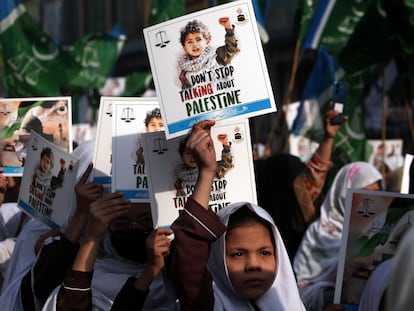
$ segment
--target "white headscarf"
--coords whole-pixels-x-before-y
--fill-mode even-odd
[[[382,175],[374,166],[366,162],[353,162],[342,167],[338,172],[327,194],[321,207],[321,213],[320,218],[311,224],[308,228],[305,234],[294,258],[293,265],[301,292],[302,299],[306,305],[314,305],[323,306],[323,292],[320,288],[335,286],[336,272],[341,241],[345,209],[345,200],[348,189],[352,188],[361,189],[378,181],[382,183]]]
[[[265,294],[255,301],[258,307],[262,310],[305,310],[300,298],[295,279],[288,255],[281,237],[278,230],[271,217],[264,209],[253,204],[245,202],[237,202],[229,205],[217,213],[223,223],[227,225],[231,215],[241,207],[247,205],[249,209],[270,223],[273,230],[274,240],[276,245],[277,269],[275,278],[271,287]],[[234,289],[228,276],[225,258],[225,235],[222,235],[217,241],[212,244],[208,266],[214,281],[213,285],[215,300],[215,310],[236,310],[241,311],[253,309],[246,299],[240,298]]]
[[[388,290],[386,296],[386,310],[401,311],[412,310],[414,305],[413,285],[414,281],[414,227],[412,227],[404,236],[398,246],[391,265],[391,269]]]
[[[359,306],[358,311],[378,311],[384,293],[388,285],[391,267],[392,263],[392,259],[388,259],[383,262],[379,265],[376,268],[370,276],[364,287]]]
[[[14,202],[10,203],[6,203],[0,204],[0,241],[10,238],[15,237],[20,221],[21,210],[18,208],[17,203]]]
[[[35,259],[34,246],[39,236],[49,230],[50,228],[34,219],[30,219],[23,227],[16,241],[14,249],[7,272],[6,273],[4,279],[2,291],[0,298],[0,305],[3,310],[10,310],[23,311],[23,307],[20,298],[20,293],[21,281],[28,271],[29,272]]]

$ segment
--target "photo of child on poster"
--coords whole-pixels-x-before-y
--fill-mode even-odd
[[[152,110],[147,112],[144,122],[146,132],[151,132],[162,131],[164,128],[160,110],[158,107]],[[136,164],[143,164],[145,163],[144,159],[143,150],[141,139],[141,135],[139,135],[138,142],[138,148],[136,151]]]
[[[52,149],[49,147],[44,147],[40,154],[40,161],[36,168],[32,178],[32,183],[30,189],[29,204],[36,209],[41,214],[45,216],[50,217],[53,211],[52,206],[56,195],[55,190],[62,187],[66,170],[65,164],[66,162],[62,157],[60,160],[60,170],[56,176],[53,175],[54,163],[54,155]]]
[[[143,146],[145,151],[145,165],[147,169],[150,199],[154,226],[169,226],[183,209],[186,202],[193,193],[199,173],[193,158],[186,148],[186,143],[189,135],[167,139],[164,132],[142,133]],[[211,189],[209,204],[211,211],[216,212],[227,207],[231,203],[237,200],[248,200],[257,201],[251,145],[248,119],[241,120],[229,120],[218,122],[211,129],[211,135],[216,155],[217,166]]]
[[[67,203],[73,193],[73,189],[76,178],[79,165],[77,157],[61,148],[48,140],[44,137],[36,132],[31,132],[27,146],[27,158],[31,160],[25,162],[24,172],[21,180],[18,201],[18,205],[20,209],[32,218],[34,218],[52,228],[57,228],[65,224],[69,206]]]
[[[180,36],[180,41],[183,48],[184,54],[179,57],[178,62],[178,67],[180,72],[179,77],[183,89],[197,86],[200,83],[211,82],[219,77],[218,73],[220,72],[219,68],[228,65],[234,56],[239,52],[238,41],[235,35],[234,26],[230,24],[230,17],[221,17],[218,22],[225,28],[225,45],[217,48],[216,49],[210,45],[211,35],[207,27],[201,21],[197,20],[190,21],[181,29]],[[228,85],[234,85],[233,80],[229,80]],[[212,89],[211,84],[206,84],[207,89]],[[230,68],[230,71],[235,70]]]
[[[179,56],[178,61],[179,80],[183,89],[179,92],[181,100],[185,105],[188,117],[196,115],[207,110],[214,110],[232,105],[241,103],[239,96],[241,91],[236,89],[234,75],[235,67],[231,65],[231,59],[240,52],[238,45],[238,39],[236,38],[234,26],[230,22],[230,17],[220,17],[218,23],[225,28],[225,45],[215,48],[210,45],[212,36],[207,26],[197,19],[188,22],[180,31],[180,41],[183,48],[184,54]]]

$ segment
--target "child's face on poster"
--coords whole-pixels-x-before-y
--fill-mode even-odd
[[[186,167],[192,169],[197,167],[197,165],[194,158],[189,150],[185,150],[182,155],[182,160]]]
[[[208,45],[209,41],[204,38],[201,32],[195,32],[195,33],[191,33],[187,34],[184,43],[183,48],[186,53],[193,59],[194,59],[200,56]]]
[[[160,118],[153,117],[149,122],[146,128],[146,131],[149,132],[156,132],[164,130],[164,127],[162,119]]]
[[[40,170],[44,173],[48,172],[52,167],[52,159],[51,157],[47,155],[43,155],[40,162]]]

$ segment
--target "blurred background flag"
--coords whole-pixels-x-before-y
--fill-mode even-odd
[[[19,0],[2,0],[0,3],[0,41],[2,65],[1,68],[4,85],[10,97],[41,96],[55,96],[59,94],[59,90],[65,79],[65,71],[60,49],[38,26],[28,13]]]
[[[149,25],[154,25],[185,14],[185,0],[152,0],[152,6],[150,16]]]
[[[95,33],[89,33],[77,42],[69,50],[65,50],[64,54],[68,65],[67,70],[68,79],[67,84],[69,86],[81,86],[98,88],[98,89],[103,87],[113,68],[117,60],[125,41],[125,36],[123,35],[115,36],[107,34]]]
[[[296,135],[309,136],[309,138],[318,141],[323,133],[323,125],[322,123],[320,109],[327,104],[330,98],[333,83],[338,69],[338,65],[330,53],[325,48],[321,47],[318,51],[316,61],[309,76],[302,95],[300,107],[299,105],[297,116],[294,121],[292,127],[291,132]]]
[[[137,94],[142,94],[149,88],[154,88],[152,80],[152,73],[150,72],[135,72],[126,76],[126,79],[125,88],[123,92],[122,96],[133,96]]]
[[[367,9],[372,2],[376,3],[380,0],[320,0],[318,4],[315,8],[314,14],[310,23],[309,28],[303,43],[303,48],[316,49],[322,44],[330,53],[336,53],[342,49],[353,32],[360,19],[364,16]]]
[[[259,35],[262,43],[265,44],[269,41],[269,36],[267,30],[266,31],[265,21],[271,2],[270,0],[253,0],[252,3],[256,18]]]
[[[297,12],[299,28],[298,35],[298,39],[302,41],[305,37],[308,32],[309,28],[314,12],[313,4],[313,0],[301,0],[298,9],[298,14]]]
[[[303,45],[305,48],[317,49],[321,36],[326,24],[329,17],[335,4],[336,0],[321,0],[315,11],[311,21],[307,21],[307,32],[305,37],[303,32],[302,35],[304,39]]]
[[[19,0],[1,0],[0,5],[0,39],[3,79],[9,97],[59,96],[62,89],[74,86],[82,86],[99,88],[103,86],[113,67],[116,62],[125,40],[125,36],[115,36],[96,33],[91,33],[82,38],[71,47],[63,49],[41,30],[37,23],[33,20]]]

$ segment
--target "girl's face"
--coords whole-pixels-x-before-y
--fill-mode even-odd
[[[232,284],[237,293],[242,297],[246,299],[256,299],[262,296],[271,286],[275,277],[277,264],[275,250],[268,229],[261,224],[257,223],[251,223],[239,226],[234,228],[227,232],[226,237],[226,263],[229,277]]]
[[[184,43],[183,48],[186,53],[193,59],[199,57],[208,45],[209,41],[204,38],[202,34],[203,33],[197,32],[195,33],[191,33],[187,34]]]
[[[164,128],[163,122],[162,118],[158,118],[154,117],[148,122],[147,128],[146,126],[146,131],[149,132],[153,132],[162,131]]]

